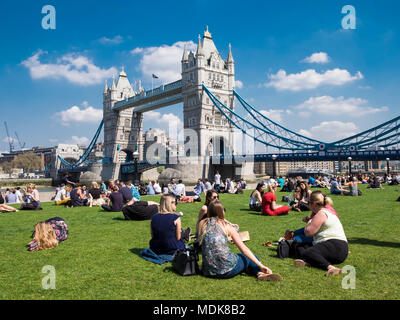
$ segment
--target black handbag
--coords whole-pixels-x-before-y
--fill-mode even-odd
[[[184,251],[178,249],[175,253],[173,257],[172,264],[173,269],[179,274],[183,276],[195,275],[200,273],[200,268],[199,270],[198,262],[199,258],[197,252],[193,249],[187,249]]]
[[[277,249],[277,254],[280,259],[291,258],[295,257],[296,251],[297,242],[294,240],[289,240],[281,239],[283,240],[279,241]]]

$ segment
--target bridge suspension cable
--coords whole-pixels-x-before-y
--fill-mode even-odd
[[[318,144],[312,144],[282,136],[263,126],[261,127],[253,123],[239,115],[231,109],[223,104],[218,98],[209,91],[207,87],[203,84],[202,87],[213,103],[227,120],[238,129],[256,141],[262,144],[276,148],[279,150],[298,151],[305,151],[309,150],[318,151]]]
[[[82,165],[84,162],[89,163],[87,159],[92,151],[97,141],[102,129],[104,122],[104,120],[102,120],[93,138],[82,156],[80,156],[79,160],[75,162],[69,162],[64,159],[59,155],[58,154],[58,158],[61,162],[63,164],[68,167],[76,167]]]

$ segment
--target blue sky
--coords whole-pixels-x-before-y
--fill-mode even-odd
[[[225,59],[231,42],[236,71],[237,90],[244,98],[267,115],[291,129],[313,137],[328,140],[344,137],[367,129],[399,115],[400,51],[400,23],[398,17],[400,6],[397,1],[317,1],[210,1],[206,0],[188,1],[14,1],[2,0],[0,4],[0,34],[2,41],[0,56],[0,151],[8,151],[8,146],[3,121],[7,121],[10,132],[15,139],[15,130],[27,147],[50,146],[65,142],[88,142],[94,134],[101,118],[102,96],[105,79],[110,85],[113,74],[117,74],[123,66],[131,83],[141,80],[145,89],[151,89],[151,72],[159,75],[153,86],[172,81],[180,71],[172,61],[176,55],[179,63],[182,42],[187,42],[192,48],[207,24],[219,51]],[[171,119],[182,120],[182,105],[176,105],[158,111],[145,117],[144,128],[158,126],[165,129]],[[56,8],[56,30],[42,29],[42,7],[49,4]],[[354,6],[356,13],[356,30],[342,29],[342,7],[348,4]]]

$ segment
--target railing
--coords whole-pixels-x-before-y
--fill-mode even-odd
[[[150,97],[159,95],[182,87],[182,80],[177,80],[177,81],[155,88],[152,90],[148,90],[132,97],[118,102],[114,105],[113,109],[117,109],[122,107],[128,104],[131,104]]]

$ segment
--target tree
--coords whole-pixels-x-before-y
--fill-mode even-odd
[[[14,158],[12,162],[12,166],[13,168],[17,168],[24,169],[24,171],[28,173],[33,171],[36,170],[40,170],[41,168],[41,157],[37,155],[33,152],[26,152],[28,153],[23,153],[18,155]]]
[[[8,174],[12,173],[12,167],[13,169],[12,162],[13,161],[5,161],[1,163],[0,166],[2,169],[4,173]]]

